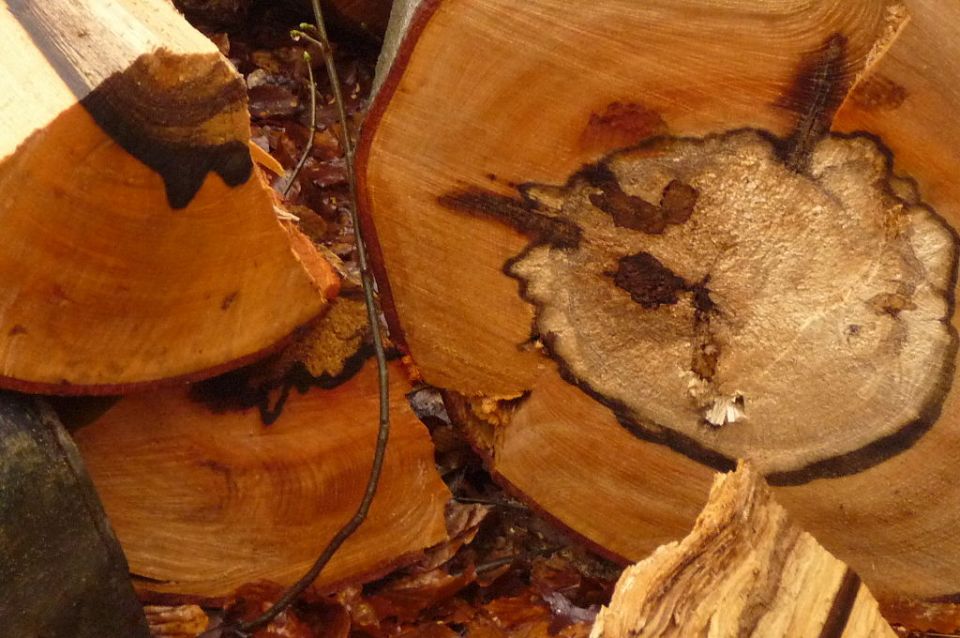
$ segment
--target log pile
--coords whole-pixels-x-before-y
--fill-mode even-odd
[[[101,636],[196,634],[209,624],[200,604],[227,620],[251,620],[301,576],[361,501],[377,436],[378,384],[356,264],[342,134],[360,125],[356,203],[391,341],[389,380],[392,439],[371,515],[299,601],[267,631],[299,636],[481,636],[894,636],[881,614],[912,629],[954,630],[960,559],[952,533],[960,519],[960,493],[952,473],[958,442],[956,294],[960,189],[956,162],[960,10],[929,0],[664,1],[330,0],[323,7],[367,48],[384,34],[378,70],[353,63],[343,87],[351,120],[342,132],[321,58],[341,65],[352,50],[291,43],[273,44],[249,16],[300,15],[310,2],[180,1],[176,6],[201,22],[210,39],[191,27],[168,0],[1,1],[0,81],[8,96],[0,105],[0,389],[0,490],[15,507],[0,508],[0,584],[0,625],[59,636],[69,624]],[[61,563],[70,567],[69,602],[99,600],[98,614],[68,613],[47,595]],[[407,394],[426,385],[443,404],[412,407]]]
[[[859,574],[881,600],[952,601],[960,589],[960,557],[952,533],[960,515],[960,492],[952,476],[959,424],[955,391],[958,184],[954,150],[960,131],[952,117],[960,102],[949,76],[958,73],[955,8],[931,2],[607,2],[583,4],[447,0],[406,4],[406,22],[398,19],[387,74],[367,119],[360,151],[361,208],[377,247],[392,334],[408,350],[426,381],[445,389],[448,406],[504,485],[611,556],[635,561],[687,532],[704,503],[713,474],[749,458],[794,519]]]
[[[0,154],[0,214],[7,238],[0,250],[0,349],[3,353],[0,387],[49,395],[80,449],[66,455],[84,477],[74,486],[63,461],[44,474],[29,469],[45,456],[57,459],[66,433],[48,408],[33,448],[20,440],[39,420],[12,404],[3,457],[5,502],[0,563],[13,570],[4,580],[0,624],[20,635],[63,635],[64,627],[79,626],[75,635],[130,636],[147,629],[126,573],[144,600],[173,598],[219,605],[244,584],[268,579],[286,586],[297,579],[358,505],[373,455],[378,410],[377,374],[368,360],[366,317],[350,279],[342,284],[343,263],[300,231],[256,162],[282,173],[285,168],[252,141],[245,82],[212,42],[193,29],[165,0],[43,4],[10,0],[0,13],[4,58],[19,61],[0,72],[8,90]],[[426,548],[447,541],[445,506],[451,495],[435,470],[431,439],[404,399],[411,386],[403,369],[395,363],[391,371],[393,437],[379,494],[365,528],[343,548],[317,585],[332,588],[363,581],[419,559]],[[159,611],[150,615],[158,624],[179,616]],[[90,520],[71,513],[88,500]],[[61,569],[71,570],[67,581],[53,586]],[[49,597],[51,587],[70,599]],[[69,518],[69,527],[49,522]]]

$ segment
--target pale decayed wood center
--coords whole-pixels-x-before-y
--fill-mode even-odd
[[[564,187],[528,186],[523,189],[535,214],[561,221],[563,243],[546,236],[509,264],[507,272],[522,282],[522,294],[537,307],[536,331],[579,386],[614,409],[627,426],[697,457],[752,458],[767,474],[789,472],[862,450],[877,440],[934,421],[950,381],[957,338],[949,324],[956,253],[953,233],[917,196],[909,181],[890,175],[888,156],[872,138],[829,136],[817,143],[805,168],[794,171],[781,157],[777,139],[755,131],[740,131],[699,139],[664,138],[611,156],[578,172]]]

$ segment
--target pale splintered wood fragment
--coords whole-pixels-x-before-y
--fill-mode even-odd
[[[659,638],[709,635],[713,638],[788,636],[794,638],[840,637],[845,638],[892,637],[896,635],[880,614],[876,600],[849,567],[826,551],[813,537],[791,522],[784,509],[775,502],[764,482],[749,465],[742,463],[735,472],[716,477],[707,504],[687,538],[658,548],[650,557],[626,570],[620,578],[609,607],[602,609],[590,637],[595,638]]]

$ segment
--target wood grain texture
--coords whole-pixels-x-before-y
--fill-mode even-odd
[[[216,412],[180,389],[126,397],[91,424],[73,433],[136,576],[144,577],[139,586],[145,590],[213,597],[228,595],[244,583],[265,579],[288,584],[300,577],[326,542],[353,513],[359,503],[370,468],[377,429],[378,400],[376,367],[368,363],[357,375],[336,387],[291,394],[276,422],[264,426],[257,408]],[[446,538],[444,507],[450,495],[435,470],[429,434],[406,403],[402,370],[393,365],[391,388],[392,432],[383,477],[368,520],[336,555],[317,583],[323,587],[370,578]]]
[[[0,7],[0,51],[5,59],[19,61],[0,70],[0,83],[9,90],[0,110],[0,214],[6,238],[0,250],[0,385],[50,393],[114,393],[165,379],[208,376],[259,355],[317,316],[340,286],[334,271],[293,228],[282,226],[275,216],[276,199],[248,155],[249,125],[242,81],[209,41],[192,29],[166,1],[152,0],[36,4],[11,0]]]
[[[625,563],[640,560],[660,545],[685,535],[704,503],[714,471],[665,447],[642,442],[619,425],[613,415],[552,370],[539,377],[528,396],[515,407],[485,411],[463,396],[446,395],[447,408],[455,421],[464,425],[468,437],[487,459],[489,469],[518,495],[610,557]],[[590,516],[583,515],[585,503],[589,503]]]
[[[662,546],[645,560],[626,569],[620,578],[609,607],[602,609],[592,630],[591,638],[643,638],[706,635],[716,638],[786,636],[793,638],[820,638],[831,636],[846,638],[893,637],[897,635],[881,616],[877,602],[853,571],[821,547],[813,537],[794,524],[750,466],[740,466],[735,473],[717,476],[707,503],[689,535],[677,542]]]
[[[793,125],[794,113],[776,103],[789,91],[798,63],[834,32],[847,35],[851,68],[865,60],[887,16],[883,3],[768,2],[748,11],[709,2],[638,3],[628,0],[573,6],[560,1],[517,4],[504,1],[459,2],[449,1],[420,3],[386,84],[372,107],[358,153],[362,189],[361,206],[375,228],[402,334],[428,381],[457,390],[505,395],[527,388],[538,373],[538,356],[516,348],[529,339],[532,310],[516,293],[516,285],[502,274],[504,263],[525,249],[526,239],[505,225],[447,211],[436,201],[440,194],[476,185],[507,196],[516,192],[512,185],[533,182],[557,184],[603,152],[638,142],[656,130],[630,130],[636,116],[615,117],[624,104],[634,113],[653,113],[672,134],[697,135],[752,126],[783,134]],[[470,349],[442,347],[451,335],[464,333],[471,343]],[[449,237],[472,238],[452,255],[444,249]],[[454,51],[443,33],[457,33]],[[614,130],[613,136],[596,133],[597,126]]]
[[[0,626],[6,636],[74,636],[78,638],[147,638],[150,634],[142,610],[133,592],[123,554],[72,440],[51,410],[31,399],[0,392]]]
[[[953,598],[960,590],[960,557],[952,538],[960,492],[951,478],[959,424],[955,392],[956,201],[956,88],[950,77],[955,25],[934,2],[834,2],[638,2],[610,0],[581,7],[547,0],[529,3],[428,1],[419,4],[407,26],[366,125],[360,152],[362,207],[383,270],[393,326],[428,381],[450,390],[451,405],[496,474],[536,506],[611,553],[634,561],[687,529],[705,500],[711,467],[730,467],[741,455],[760,463],[792,517],[862,576],[879,598]],[[521,262],[547,245],[564,261],[587,232],[569,226],[570,194],[626,225],[630,207],[669,216],[659,184],[617,171],[616,189],[596,175],[615,151],[658,137],[672,141],[721,136],[745,127],[767,137],[790,172],[809,175],[817,143],[851,139],[872,147],[897,208],[927,210],[944,241],[919,242],[910,251],[940,277],[926,289],[936,297],[934,316],[918,320],[944,337],[919,339],[936,352],[937,364],[920,365],[921,375],[939,367],[944,376],[927,386],[936,408],[908,407],[924,393],[911,381],[899,386],[902,399],[871,413],[877,402],[847,413],[853,428],[838,427],[833,418],[870,393],[876,382],[901,374],[870,376],[881,364],[853,366],[847,392],[818,372],[793,383],[819,389],[805,405],[790,411],[799,425],[780,435],[785,420],[767,417],[744,426],[736,400],[722,406],[737,418],[691,427],[695,447],[678,440],[662,422],[635,418],[631,399],[648,409],[676,382],[671,373],[644,368],[655,354],[633,358],[602,344],[620,338],[628,354],[638,352],[628,329],[612,331],[606,318],[559,321],[526,271],[563,283],[551,266]],[[790,350],[799,342],[775,343],[767,354],[739,360],[778,362],[792,375],[822,357],[831,363],[873,327],[916,310],[905,297],[837,294],[836,299],[880,311],[870,323],[836,323],[831,345]],[[670,295],[650,300],[646,294],[669,292],[672,273],[700,313],[730,300],[708,290],[697,308],[697,279],[666,259],[680,227],[665,223],[649,241],[665,268],[658,277],[634,278],[631,295],[652,308],[671,305]],[[598,382],[628,385],[642,379],[653,401],[627,391],[614,402]],[[598,284],[617,274],[618,261],[604,256],[602,263],[583,261]],[[718,456],[712,443],[751,432],[757,437],[737,451]],[[724,370],[723,349],[716,359],[693,357],[700,370]],[[788,237],[768,244],[773,258],[797,249]],[[590,356],[597,363],[589,379],[568,364]],[[816,447],[790,454],[791,437],[803,435]],[[567,304],[574,288],[557,285],[552,298]],[[783,443],[783,465],[775,467],[768,446]],[[798,278],[782,284],[783,297],[804,289]],[[933,227],[922,224],[900,236],[917,239]],[[749,193],[775,192],[786,180],[776,180]],[[605,236],[605,249],[638,226]],[[807,253],[816,260],[830,253],[814,243]],[[842,242],[854,253],[866,247],[853,238]],[[711,254],[714,247],[689,254],[692,263]],[[767,284],[765,271],[752,278],[757,291]],[[691,350],[701,335],[675,342]],[[576,348],[564,349],[563,336],[573,335]],[[857,431],[868,434],[863,446],[853,444]],[[761,330],[783,328],[787,323],[766,322]],[[822,186],[833,177],[813,177]]]

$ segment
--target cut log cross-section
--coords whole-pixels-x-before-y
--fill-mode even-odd
[[[586,6],[543,0],[518,6],[505,0],[405,2],[395,13],[381,87],[366,123],[358,157],[364,222],[374,245],[392,327],[428,381],[445,389],[451,410],[482,449],[495,473],[532,503],[613,555],[635,559],[686,531],[705,500],[712,472],[747,458],[765,476],[793,517],[861,574],[880,597],[940,598],[960,593],[960,557],[950,531],[960,519],[960,491],[951,477],[960,411],[953,391],[958,343],[954,307],[960,214],[960,174],[952,161],[960,132],[950,115],[960,108],[960,97],[945,69],[958,73],[956,11],[931,2],[748,2],[603,0]]]
[[[167,389],[125,397],[95,420],[73,433],[123,548],[142,590],[212,598],[228,596],[242,584],[265,579],[291,585],[312,564],[322,547],[352,515],[360,501],[370,469],[377,432],[378,386],[376,366],[370,361],[352,377],[350,371],[302,394],[294,391],[268,426],[255,406],[239,409],[219,405],[232,394],[215,388]],[[450,494],[436,471],[428,433],[406,401],[407,386],[400,366],[392,365],[390,391],[393,432],[381,482],[368,519],[335,556],[316,583],[322,589],[373,577],[447,539],[444,514]]]
[[[250,134],[243,81],[210,41],[193,29],[165,0],[123,0],[41,3],[11,0],[0,5],[0,53],[7,62],[0,71],[0,82],[7,93],[0,110],[0,220],[5,232],[0,253],[0,385],[35,391],[66,393],[111,393],[173,377],[199,377],[234,366],[270,348],[319,314],[339,285],[333,271],[298,232],[279,223],[271,191],[251,161],[248,145]]]

